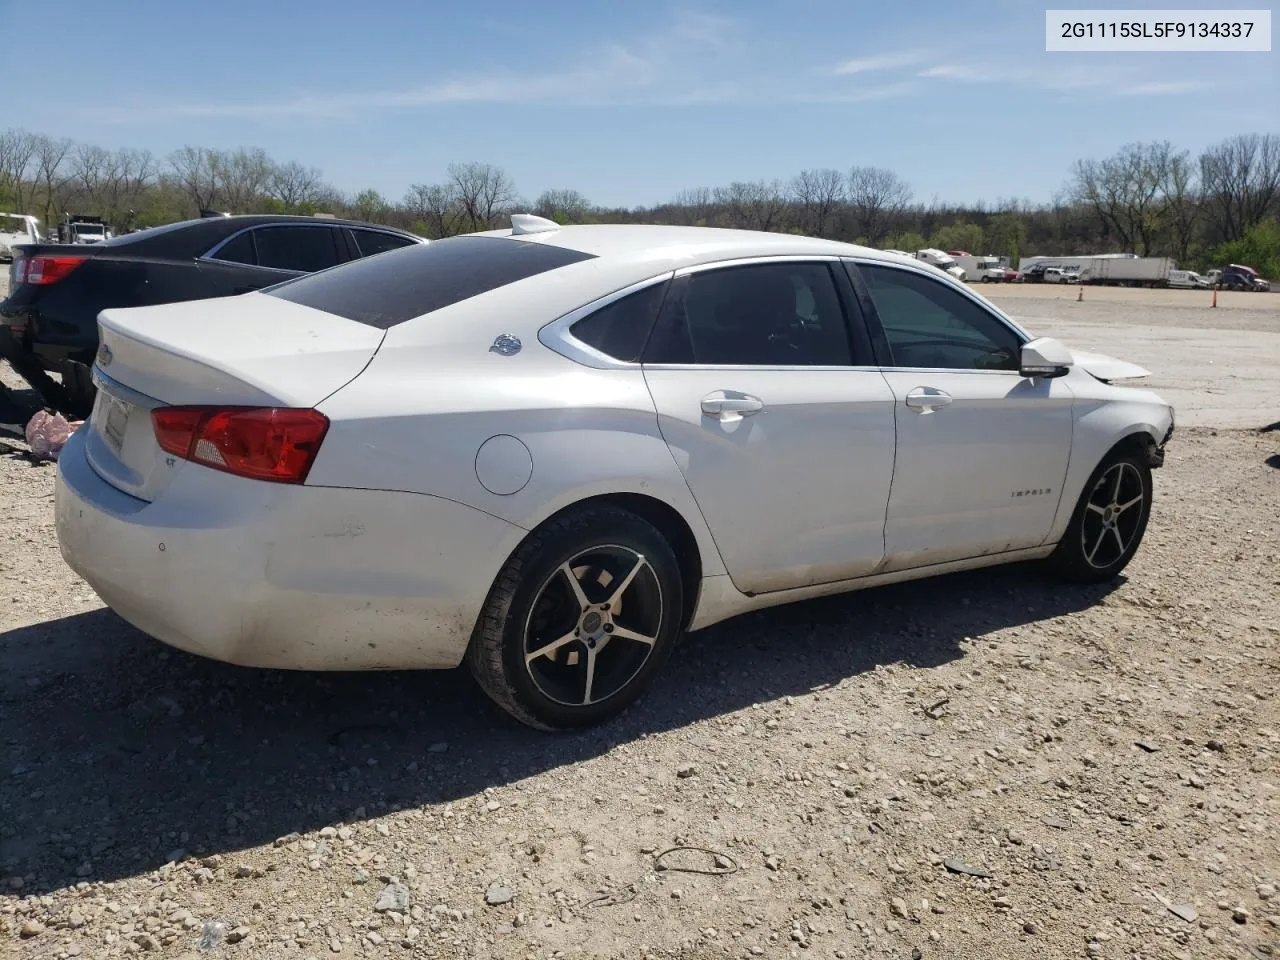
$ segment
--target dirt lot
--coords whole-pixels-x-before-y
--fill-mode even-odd
[[[489,708],[462,673],[319,676],[244,670],[199,660],[151,642],[119,621],[62,565],[52,531],[52,468],[0,454],[0,576],[8,598],[0,609],[0,957],[343,957],[634,957],[1231,958],[1280,957],[1280,433],[1256,429],[1280,420],[1280,298],[1210,309],[1141,298],[1054,300],[1002,289],[997,299],[1036,330],[1149,365],[1160,388],[1181,396],[1180,430],[1157,480],[1157,505],[1144,547],[1119,584],[1066,590],[1025,567],[962,575],[767,611],[689,637],[646,702],[602,731],[552,738],[515,728]]]

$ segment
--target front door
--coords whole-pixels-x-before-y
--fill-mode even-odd
[[[659,427],[704,516],[735,587],[746,593],[760,593],[852,578],[873,572],[883,559],[885,510],[894,467],[894,396],[862,345],[866,336],[848,324],[838,262],[783,260],[695,271],[674,280],[644,358],[645,377],[657,408]]]
[[[917,270],[866,263],[858,265],[892,356],[884,372],[896,398],[897,456],[886,522],[886,571],[926,565],[1038,546],[1047,538],[1058,506],[1071,448],[1073,394],[1063,379],[1025,379],[1018,374],[1022,336],[975,298]]]

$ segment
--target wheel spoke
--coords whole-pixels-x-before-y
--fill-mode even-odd
[[[609,636],[613,638],[621,638],[645,644],[652,647],[656,642],[656,636],[645,635],[622,626],[615,623],[613,630]]]
[[[610,596],[608,601],[611,607],[616,607],[640,570],[648,564],[646,558],[642,555],[637,554],[635,563],[618,586]]]
[[[1118,527],[1112,527],[1111,529],[1118,547],[1120,555],[1123,555],[1126,547],[1125,543],[1119,531]]]
[[[1088,511],[1094,512],[1101,515],[1105,515],[1105,508],[1089,501],[1086,506]]]
[[[1111,503],[1115,504],[1119,499],[1121,483],[1124,471],[1122,467],[1117,467],[1115,471],[1115,480],[1112,488]]]
[[[559,568],[561,573],[566,577],[579,607],[580,611],[584,611],[591,605],[584,591],[580,582],[567,561]]]
[[[1103,527],[1093,548],[1087,555],[1087,560],[1092,563],[1105,538],[1109,528]]]
[[[1139,504],[1143,501],[1144,498],[1142,494],[1139,495],[1124,503],[1118,505],[1118,512],[1122,513]]]
[[[576,640],[577,636],[576,631],[572,631],[532,652],[526,654],[526,665],[541,657],[552,655],[563,646]]]
[[[588,705],[592,702],[591,697],[594,678],[595,665],[597,650],[589,647],[587,650],[586,677],[582,705]]]

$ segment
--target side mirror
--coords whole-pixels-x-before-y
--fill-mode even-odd
[[[1020,357],[1020,375],[1029,378],[1054,378],[1064,376],[1068,373],[1074,362],[1073,354],[1060,342],[1051,338],[1037,338],[1023,345]]]

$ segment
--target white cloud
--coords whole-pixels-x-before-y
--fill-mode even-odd
[[[798,94],[793,99],[800,102],[849,103],[872,102],[906,97],[921,92],[921,85],[913,81],[896,82],[852,89],[848,91],[830,91],[819,94]]]
[[[919,62],[921,57],[918,52],[903,52],[848,59],[831,68],[830,73],[839,76],[851,75],[879,71],[898,69],[911,66]]]
[[[989,69],[963,64],[941,64],[920,71],[917,75],[923,78],[949,79],[958,81],[983,83],[990,82],[998,82],[1003,79],[1012,79],[1013,75],[1008,73],[1002,75]]]
[[[1151,96],[1174,95],[1195,92],[1210,89],[1215,85],[1211,82],[1207,81],[1165,81],[1161,82],[1147,82],[1137,84],[1121,91],[1125,96]]]

